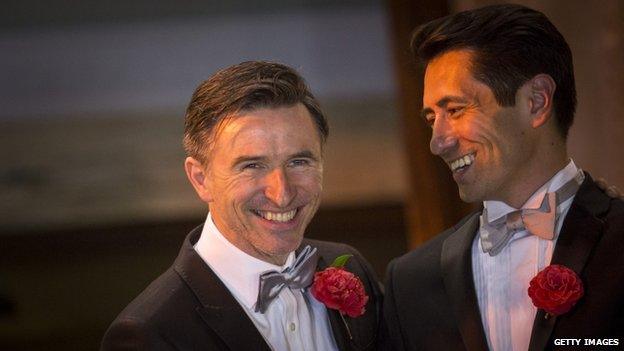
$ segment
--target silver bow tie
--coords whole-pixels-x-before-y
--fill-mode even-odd
[[[283,288],[287,286],[292,289],[302,289],[306,288],[312,284],[314,274],[316,269],[318,258],[317,249],[307,245],[300,253],[292,265],[281,272],[273,271],[266,272],[260,275],[259,282],[259,288],[257,301],[254,308],[255,312],[264,313],[269,305],[278,295]]]
[[[580,169],[576,176],[565,184],[555,192],[550,192],[546,194],[539,208],[535,209],[527,209],[515,210],[500,218],[492,222],[487,222],[487,209],[484,209],[482,216],[482,224],[480,232],[480,239],[483,252],[487,252],[490,256],[494,256],[501,252],[516,232],[525,229],[532,234],[551,241],[554,237],[557,216],[556,211],[557,206],[564,202],[575,194],[584,179],[583,173]]]

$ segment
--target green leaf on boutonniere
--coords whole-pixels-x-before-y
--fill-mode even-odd
[[[353,256],[354,255],[349,254],[345,254],[345,255],[338,256],[331,265],[331,267],[334,267],[339,268],[344,266],[349,259],[349,258]]]

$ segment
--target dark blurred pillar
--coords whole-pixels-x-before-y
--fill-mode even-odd
[[[395,65],[398,85],[398,95],[408,162],[410,190],[407,203],[408,245],[413,248],[423,243],[444,229],[453,225],[464,215],[468,213],[471,207],[459,199],[457,188],[446,165],[437,157],[432,155],[429,150],[430,128],[419,118],[422,107],[423,79],[423,69],[417,65],[410,52],[409,45],[411,33],[415,27],[430,20],[449,14],[449,6],[446,1],[434,0],[388,0]]]

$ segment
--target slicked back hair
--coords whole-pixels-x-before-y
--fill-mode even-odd
[[[467,49],[473,52],[470,70],[475,78],[488,86],[492,91],[499,105],[504,106],[514,106],[516,93],[523,84],[538,74],[549,74],[556,84],[553,100],[553,105],[559,132],[565,140],[573,121],[577,100],[571,50],[561,34],[543,13],[520,5],[505,4],[489,6],[461,12],[434,20],[421,26],[414,31],[411,42],[412,52],[425,64],[447,51]]]
[[[209,146],[214,140],[215,134],[222,123],[229,118],[235,118],[238,114],[262,108],[268,108],[289,107],[301,102],[309,112],[317,128],[322,146],[328,136],[329,128],[325,117],[316,99],[308,88],[303,78],[293,69],[280,63],[260,61],[248,61],[225,68],[219,71],[198,86],[192,97],[186,112],[183,144],[187,155],[195,158],[203,163],[207,161]]]

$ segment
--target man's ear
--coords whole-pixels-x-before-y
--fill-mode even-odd
[[[207,173],[207,167],[204,167],[201,162],[192,157],[187,157],[184,162],[184,166],[187,177],[194,188],[200,199],[207,203],[213,201],[212,195],[209,186],[209,181]]]
[[[550,75],[546,74],[538,74],[526,83],[529,88],[529,110],[531,114],[531,124],[534,129],[543,125],[552,117],[553,111],[553,98],[556,87],[556,84]]]

